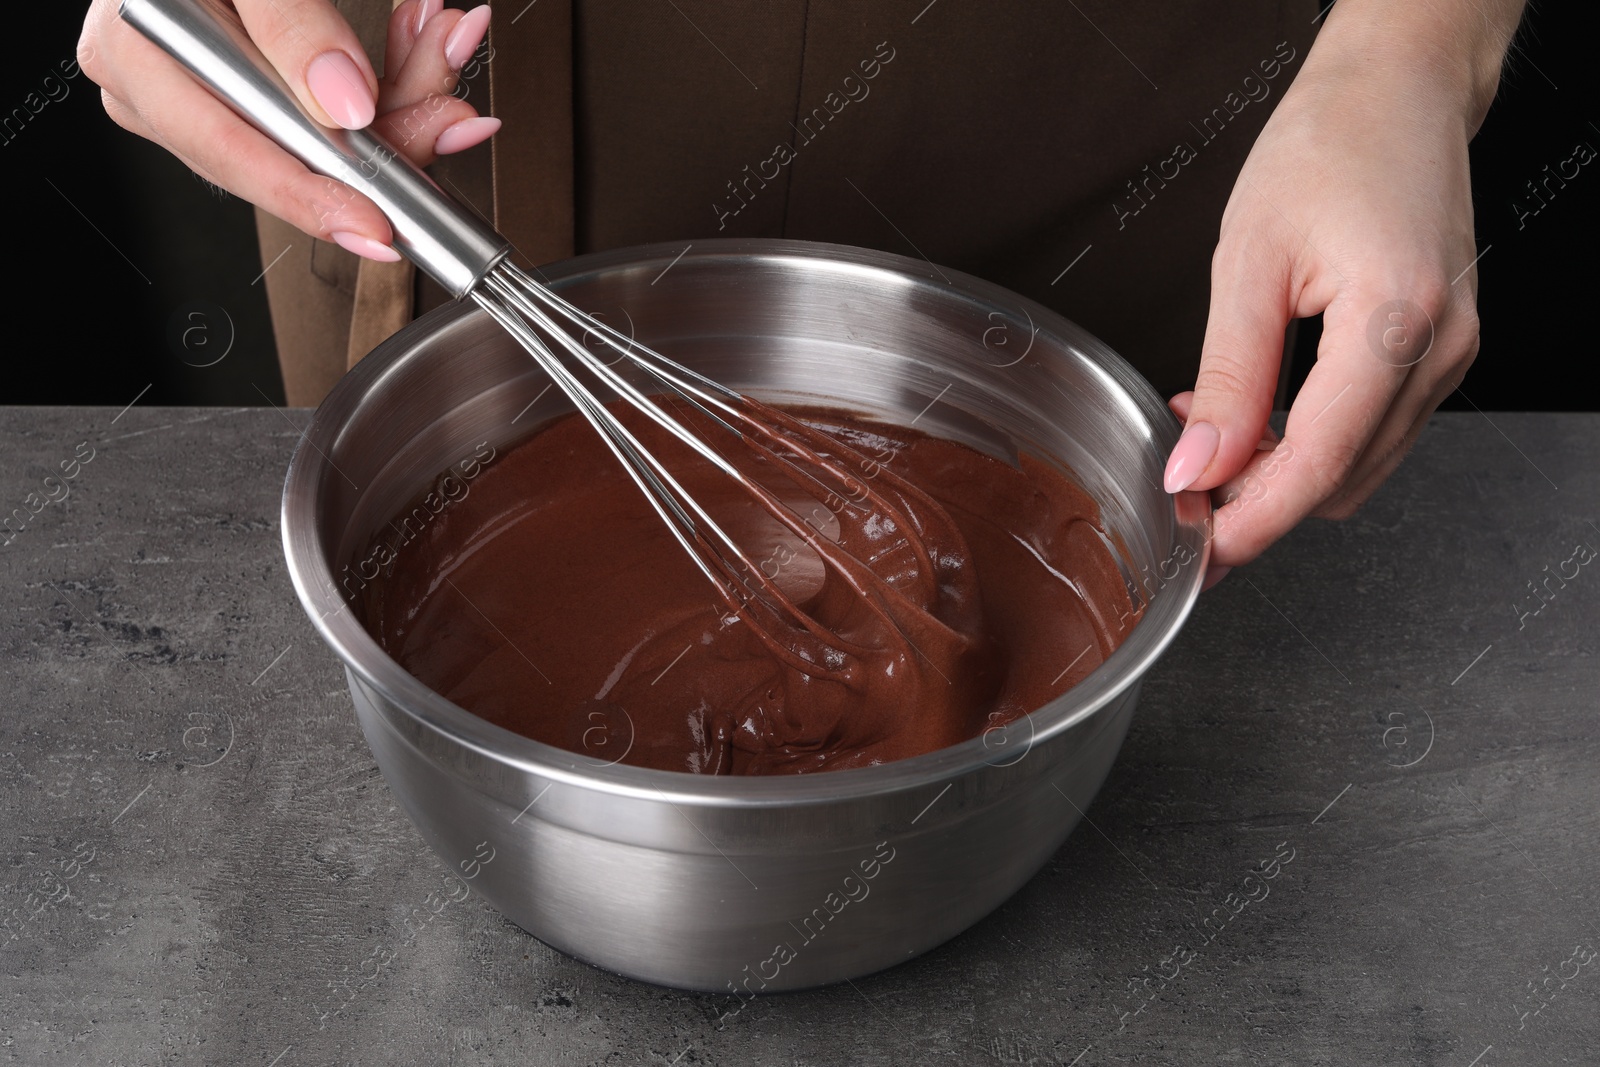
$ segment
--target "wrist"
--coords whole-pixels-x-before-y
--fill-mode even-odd
[[[1304,75],[1337,77],[1349,85],[1370,85],[1373,91],[1387,95],[1398,89],[1406,89],[1408,101],[1418,89],[1459,118],[1469,139],[1479,128],[1497,91],[1505,55],[1523,10],[1525,0],[1341,0],[1334,4],[1307,60]]]

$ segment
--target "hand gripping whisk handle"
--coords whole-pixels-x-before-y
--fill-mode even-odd
[[[119,16],[178,61],[240,115],[315,172],[343,183],[372,199],[392,223],[395,247],[458,297],[466,294],[508,252],[510,243],[448,195],[421,170],[373,131],[326,128],[307,114],[299,101],[230,13],[221,12],[210,0],[122,0]]]

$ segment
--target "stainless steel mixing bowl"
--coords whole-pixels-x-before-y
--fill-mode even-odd
[[[599,966],[653,983],[729,994],[729,1012],[757,993],[819,985],[876,971],[941,944],[991,911],[1033,875],[1068,836],[1104,779],[1126,733],[1142,677],[1177,632],[1197,596],[1206,564],[1210,506],[1200,493],[1168,497],[1159,482],[1179,426],[1149,385],[1104,345],[1055,313],[987,282],[896,255],[802,242],[736,240],[628,249],[577,258],[543,270],[562,295],[709,376],[768,400],[828,403],[962,440],[1000,457],[1024,450],[1063,465],[1100,503],[1131,592],[1146,609],[1124,644],[1082,683],[1025,719],[960,745],[888,765],[795,777],[729,778],[644,770],[546,746],[485,722],[431,691],[378,649],[340,593],[344,567],[381,527],[441,471],[485,441],[501,449],[570,407],[519,347],[474,306],[456,304],[423,317],[377,348],[340,382],[314,416],[288,471],[281,522],[290,572],[301,600],[322,636],[344,662],[360,724],[390,788],[437,854],[510,919],[546,943]]]

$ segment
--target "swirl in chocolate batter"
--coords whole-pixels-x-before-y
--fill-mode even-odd
[[[871,483],[871,494],[831,495],[823,508],[810,496],[774,489],[814,529],[795,531],[776,522],[738,486],[641,418],[629,425],[758,565],[764,577],[819,625],[811,632],[778,626],[767,602],[729,606],[713,590],[588,424],[574,415],[556,420],[485,467],[471,495],[433,521],[418,540],[362,591],[361,616],[377,642],[406,669],[453,702],[507,729],[608,762],[625,749],[625,763],[709,775],[799,773],[878,764],[953,745],[1040,707],[1086,676],[1124,639],[1137,612],[1103,537],[1095,503],[1053,466],[1024,454],[1015,467],[964,445],[830,411],[796,408],[789,412],[850,447],[839,449]]]

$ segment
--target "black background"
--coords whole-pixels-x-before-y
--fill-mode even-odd
[[[185,404],[253,405],[284,400],[272,345],[251,210],[245,203],[212,189],[162,150],[117,128],[101,110],[98,88],[80,74],[63,100],[51,102],[0,145],[13,274],[10,286],[6,371],[0,402],[34,404]],[[1600,148],[1600,97],[1584,4],[1538,6],[1525,16],[1498,98],[1472,149],[1479,260],[1483,349],[1463,388],[1445,408],[1596,410],[1600,402],[1582,359],[1593,353],[1587,322],[1597,279],[1595,238],[1600,189],[1600,160],[1582,169],[1538,213],[1520,221],[1513,207],[1528,181],[1571,156],[1579,141]],[[20,5],[16,47],[0,75],[0,109],[7,114],[72,59],[84,8],[74,4]],[[1302,331],[1295,356],[1295,381],[1302,380],[1314,358],[1317,330],[1313,319]],[[208,363],[231,340],[225,359]]]

